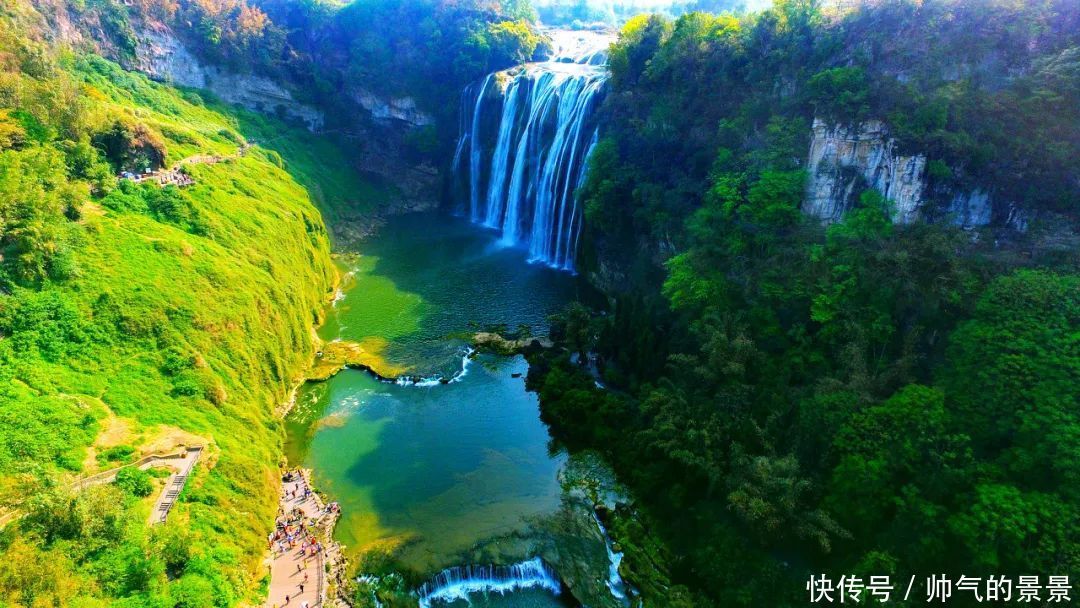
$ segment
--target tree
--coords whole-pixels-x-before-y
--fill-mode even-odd
[[[951,336],[947,366],[941,377],[952,407],[971,435],[976,452],[983,458],[998,464],[1020,487],[1059,492],[1080,500],[1080,466],[1073,456],[1080,444],[1080,362],[1075,333],[1080,319],[1080,277],[1025,270],[995,280],[980,299],[973,319],[962,324]]]
[[[216,598],[214,586],[210,580],[198,574],[186,574],[170,584],[170,594],[174,602],[175,608],[214,608],[220,605]]]
[[[940,390],[918,385],[908,385],[886,400],[853,415],[834,438],[833,449],[838,460],[830,475],[826,503],[839,522],[866,546],[884,546],[910,567],[942,568],[946,565],[944,527],[949,505],[957,493],[962,492],[972,463],[968,437],[955,431]]]
[[[165,146],[160,136],[141,123],[131,124],[119,119],[106,129],[92,135],[92,144],[100,150],[116,172],[131,171],[140,173],[147,169],[157,169],[164,166],[166,155]]]
[[[572,302],[562,314],[552,317],[553,326],[551,331],[554,337],[565,342],[572,352],[578,356],[578,363],[583,366],[586,362],[588,354],[595,344],[596,340],[596,332],[592,322],[592,315],[586,307],[578,302]]]
[[[613,80],[619,88],[628,88],[634,85],[643,73],[649,60],[653,56],[670,34],[672,29],[671,23],[658,15],[639,15],[627,21],[620,33],[618,41],[611,46],[608,61]]]
[[[827,69],[812,76],[807,82],[807,97],[814,106],[817,115],[828,120],[856,124],[865,119],[870,112],[868,79],[863,68],[856,66]]]
[[[809,250],[816,271],[810,318],[821,326],[816,337],[839,364],[839,373],[865,375],[865,388],[883,398],[904,384],[922,379],[918,355],[939,348],[943,337],[971,307],[980,282],[970,260],[956,255],[957,249],[964,246],[964,235],[954,227],[922,224],[902,227],[894,226],[889,218],[888,202],[874,190],[866,190],[860,197],[860,206],[850,211],[841,221],[828,227],[825,243]]]
[[[1045,571],[1076,572],[1080,567],[1080,510],[1075,502],[1067,502],[1053,494],[1025,491],[1008,484],[989,482],[977,485],[972,496],[948,521],[949,528],[960,540],[967,553],[963,559],[983,571],[1017,573],[1031,571]]]
[[[514,20],[521,20],[529,22],[535,22],[537,18],[537,13],[530,0],[500,0],[501,13]]]
[[[43,551],[24,538],[16,537],[5,547],[4,556],[0,561],[0,596],[15,606],[35,607],[40,606],[66,606],[85,587],[85,583],[72,575],[73,569],[68,558],[62,550]]]
[[[34,146],[23,151],[7,150],[0,152],[0,253],[5,274],[21,283],[38,283],[49,278],[60,280],[72,277],[77,272],[72,255],[76,242],[77,226],[71,223],[69,217],[77,217],[77,210],[88,193],[84,184],[69,182],[63,156],[52,147]]]
[[[149,496],[153,490],[153,485],[149,474],[145,471],[135,467],[131,466],[122,469],[118,472],[115,483],[123,491],[136,497],[142,497]]]
[[[811,541],[822,551],[828,552],[835,538],[849,537],[848,533],[825,512],[812,506],[809,481],[799,476],[797,460],[792,456],[777,457],[765,455],[751,456],[744,453],[736,446],[729,478],[730,492],[727,498],[732,511],[754,529],[765,544],[781,542],[788,536]]]
[[[489,24],[486,32],[490,40],[491,58],[489,63],[493,66],[523,63],[532,57],[541,39],[532,29],[528,22],[523,20],[505,21]]]

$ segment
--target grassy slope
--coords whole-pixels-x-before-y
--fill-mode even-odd
[[[312,138],[308,132],[297,128],[283,128],[279,121],[248,112],[237,113],[240,130],[252,141],[279,154],[288,167],[291,175],[306,188],[322,212],[327,224],[332,227],[340,226],[361,217],[369,216],[380,207],[399,196],[391,186],[366,179],[352,167],[346,151],[348,143],[326,137]]]
[[[144,523],[149,500],[117,495],[61,499],[76,515],[99,499],[117,519],[117,531],[107,534],[86,525],[57,536],[37,519],[7,528],[0,539],[0,606],[52,600],[64,605],[119,605],[115,598],[126,597],[122,605],[223,605],[257,597],[263,539],[276,509],[273,483],[282,437],[274,412],[311,356],[310,330],[335,277],[325,227],[304,186],[320,185],[317,197],[338,206],[368,191],[352,176],[344,155],[329,143],[272,120],[204,104],[198,95],[152,83],[98,58],[78,58],[64,68],[85,86],[93,121],[124,113],[157,131],[166,142],[169,163],[195,153],[233,154],[237,131],[256,140],[277,132],[283,156],[257,148],[236,161],[190,168],[198,183],[179,194],[199,221],[199,231],[115,204],[116,193],[84,205],[76,278],[0,296],[0,310],[8,321],[0,343],[0,378],[8,380],[0,394],[0,481],[8,487],[74,478],[116,462],[88,457],[87,447],[104,433],[117,435],[97,446],[99,455],[108,444],[144,448],[174,427],[210,441],[213,449],[166,525],[149,533]],[[135,188],[129,197],[146,198],[154,194]]]

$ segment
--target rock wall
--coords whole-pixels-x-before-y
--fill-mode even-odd
[[[835,222],[857,203],[857,198],[863,188],[872,187],[893,203],[893,221],[899,223],[910,223],[915,221],[948,222],[966,229],[992,225],[1019,232],[1027,231],[1029,215],[1014,205],[993,200],[987,191],[979,189],[961,193],[939,185],[931,190],[927,182],[925,154],[902,155],[883,121],[871,120],[855,126],[829,125],[820,119],[814,119],[807,163],[808,177],[803,210],[827,223]]]
[[[373,182],[386,186],[387,197],[373,210],[338,209],[329,224],[338,246],[350,247],[377,230],[387,216],[436,208],[440,200],[441,176],[438,169],[429,163],[409,159],[406,140],[411,129],[434,124],[434,119],[419,109],[413,99],[407,97],[388,99],[361,89],[345,91],[345,98],[355,104],[357,112],[349,112],[334,125],[344,139],[355,144],[352,152],[357,169]],[[161,25],[138,31],[139,43],[133,68],[157,80],[178,85],[208,90],[223,101],[263,113],[278,114],[304,123],[310,131],[321,131],[325,126],[324,113],[317,108],[298,102],[284,86],[266,77],[250,74],[238,74],[217,66],[202,63],[171,30]]]
[[[989,196],[985,191],[977,190],[972,192],[956,194],[950,202],[947,211],[949,219],[954,223],[966,228],[988,225],[991,221],[993,211]]]
[[[814,119],[807,169],[809,173],[804,211],[826,222],[837,221],[855,203],[861,181],[874,188],[893,203],[893,220],[899,223],[909,223],[919,218],[920,208],[924,201],[926,157],[922,155],[907,156],[897,153],[896,142],[889,136],[887,128],[881,121],[869,121],[853,127],[830,126],[820,119]]]
[[[300,121],[313,131],[322,130],[324,117],[321,111],[295,100],[289,91],[269,78],[251,74],[237,74],[215,66],[202,64],[171,31],[163,28],[153,30],[148,29],[138,32],[139,42],[136,51],[135,68],[154,79],[178,85],[208,90],[223,101],[265,113],[279,113],[291,119]]]
[[[410,97],[390,98],[385,98],[363,88],[355,88],[349,92],[350,97],[360,106],[370,113],[374,121],[386,124],[398,121],[409,127],[420,127],[433,125],[435,121],[433,117],[419,109],[414,99]]]

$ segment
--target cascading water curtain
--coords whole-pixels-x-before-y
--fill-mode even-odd
[[[472,221],[499,231],[502,243],[528,249],[530,260],[573,271],[581,224],[580,212],[576,192],[583,182],[588,158],[599,136],[592,116],[601,99],[607,77],[606,69],[591,66],[548,63],[527,65],[502,85],[492,74],[464,93],[472,97],[472,103],[462,105],[461,133],[454,159],[456,181],[468,194],[459,191],[458,209]]]
[[[526,561],[507,566],[464,566],[449,568],[441,572],[420,587],[417,591],[420,608],[431,608],[435,605],[460,601],[468,602],[469,594],[493,592],[501,594],[527,588],[536,588],[545,589],[556,595],[560,594],[562,586],[556,573],[537,556]]]

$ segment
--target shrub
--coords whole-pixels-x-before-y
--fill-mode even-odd
[[[859,67],[840,67],[822,71],[811,77],[807,84],[808,97],[818,113],[832,119],[850,122],[858,122],[866,118],[869,111],[869,84],[864,70]]]
[[[119,470],[115,481],[116,485],[126,493],[138,497],[142,497],[149,496],[153,490],[153,486],[150,475],[145,471],[132,466]]]
[[[135,451],[133,447],[129,445],[118,445],[106,449],[99,452],[97,457],[99,461],[108,462],[130,462]]]

